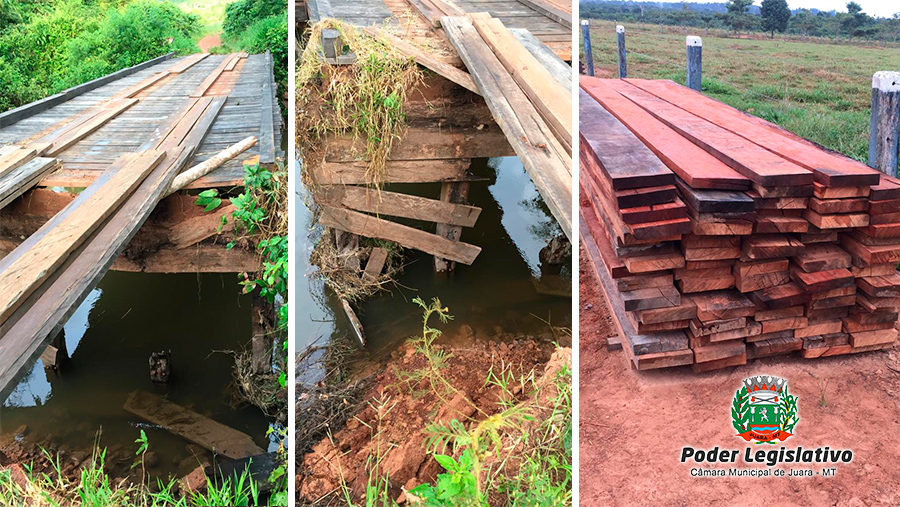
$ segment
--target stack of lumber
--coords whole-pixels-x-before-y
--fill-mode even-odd
[[[774,125],[745,114],[670,81],[604,80],[581,76],[580,127],[582,237],[626,343],[622,347],[638,370],[689,364],[698,372],[747,363],[748,359],[796,352],[807,358],[883,349],[894,343],[900,302],[900,277],[895,270],[900,257],[900,183],[848,158],[825,150]]]

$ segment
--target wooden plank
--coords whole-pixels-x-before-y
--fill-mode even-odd
[[[890,328],[892,329],[885,329],[862,332],[850,333],[850,343],[854,348],[871,346],[875,345],[890,344],[896,340],[898,333],[896,329]]]
[[[889,275],[860,278],[856,278],[856,286],[868,295],[875,297],[900,297],[900,274],[895,272]]]
[[[547,127],[534,107],[508,74],[503,75],[496,70],[502,66],[467,19],[459,17],[442,18],[442,24],[447,35],[476,82],[495,119],[519,157],[548,207],[567,237],[572,238],[572,179],[571,158],[557,141],[551,129]]]
[[[196,244],[219,233],[233,231],[233,222],[232,213],[236,210],[235,206],[229,204],[204,215],[183,221],[171,227],[169,231],[169,240],[177,250],[183,249]],[[223,225],[222,218],[227,216],[227,222]]]
[[[52,140],[52,146],[44,152],[50,156],[55,156],[61,153],[77,142],[86,137],[123,112],[137,103],[138,99],[122,99],[105,104],[102,110],[88,120],[76,127],[63,133],[58,137]]]
[[[732,169],[654,117],[607,85],[604,80],[587,77],[580,77],[579,85],[589,96],[597,101],[631,131],[636,136],[671,170],[683,180],[688,188],[695,189],[745,190],[750,187],[750,180]]]
[[[756,207],[754,200],[745,193],[737,191],[707,190],[698,190],[694,188],[685,181],[679,178],[675,181],[680,195],[691,208],[699,213],[718,213],[722,212],[733,213],[752,213]]]
[[[749,121],[746,114],[694,91],[670,81],[631,79],[628,82],[716,125],[748,140],[792,162],[813,172],[816,181],[826,186],[862,186],[879,184],[879,173],[863,164],[844,157],[837,156],[760,125],[761,120]]]
[[[858,257],[864,262],[868,264],[882,264],[891,263],[895,264],[900,262],[900,249],[895,245],[864,245],[854,236],[843,234],[841,236],[841,244],[850,254]]]
[[[803,217],[818,228],[823,230],[832,229],[855,228],[864,227],[869,224],[869,215],[864,213],[842,214],[822,215],[810,209],[806,209],[803,214]]]
[[[265,453],[249,435],[224,425],[191,410],[168,401],[162,396],[141,391],[134,391],[129,394],[123,407],[127,411],[168,431],[217,454],[223,455],[231,459],[240,459]]]
[[[607,80],[608,84],[620,93],[640,106],[652,115],[746,177],[763,187],[806,185],[812,184],[813,180],[812,172],[786,160],[742,137],[679,108],[640,89],[622,80]]]
[[[55,158],[34,158],[27,163],[16,169],[3,175],[0,179],[0,211],[15,199],[35,185],[44,177],[58,168],[59,164]]]
[[[752,316],[754,312],[754,304],[745,296],[736,291],[729,290],[704,293],[693,294],[689,297],[697,306],[697,317],[701,322],[725,320]]]
[[[0,178],[5,177],[14,170],[20,167],[38,155],[38,151],[34,147],[16,146],[0,157]]]
[[[614,191],[647,187],[656,187],[674,185],[675,176],[641,141],[583,90],[579,88],[579,119],[580,153],[588,155],[590,164],[600,169]]]
[[[482,249],[476,246],[460,242],[455,242],[439,236],[417,229],[354,211],[323,205],[320,220],[322,225],[367,237],[392,241],[405,247],[420,250],[439,257],[469,265],[473,262]]]
[[[565,10],[562,6],[551,1],[545,0],[517,0],[540,13],[570,29],[572,28],[572,17],[571,4],[569,4],[569,10]]]
[[[699,363],[695,363],[691,365],[692,371],[695,373],[700,373],[717,370],[722,368],[745,365],[748,357],[746,352],[743,354],[727,358]]]
[[[363,187],[338,186],[318,186],[314,195],[319,203],[382,215],[400,217],[466,227],[474,227],[482,208],[399,193]]]
[[[447,159],[445,160],[411,161],[399,160],[389,160],[386,164],[386,172],[381,179],[383,183],[424,183],[478,180],[467,172],[471,164],[468,160],[460,159]],[[326,163],[321,165],[309,166],[313,181],[320,185],[351,185],[368,184],[366,173],[368,165],[364,162]]]
[[[750,298],[757,306],[763,309],[773,310],[796,306],[805,303],[807,299],[806,292],[797,284],[792,282],[752,292],[748,294]]]
[[[635,319],[642,324],[658,324],[677,321],[695,319],[697,313],[696,304],[688,298],[680,298],[679,304],[671,306],[633,312]]]
[[[807,327],[794,330],[794,337],[808,337],[836,333],[841,332],[842,326],[842,321],[838,319],[833,320],[809,321]]]
[[[802,288],[808,292],[816,292],[829,290],[837,288],[851,286],[854,282],[854,278],[848,269],[837,269],[820,271],[807,273],[795,266],[791,266],[791,278],[799,284]]]
[[[167,69],[168,72],[174,74],[179,74],[184,72],[210,55],[210,53],[198,53],[186,57]]]
[[[362,28],[364,31],[376,38],[386,42],[390,45],[408,56],[413,58],[419,64],[472,92],[480,95],[480,91],[472,78],[468,73],[441,61],[433,57],[427,52],[374,26]]]
[[[491,18],[488,13],[469,14],[475,28],[519,86],[526,94],[543,118],[553,130],[557,138],[570,155],[572,151],[573,133],[572,104],[571,89],[566,89],[554,79],[550,73],[507,29],[499,19]]]
[[[622,292],[621,295],[624,305],[625,311],[647,310],[666,307],[676,307],[680,305],[681,295],[672,285],[668,287],[646,288]]]
[[[209,90],[232,60],[233,56],[229,55],[224,58],[220,63],[204,80],[200,85],[191,92],[190,97],[195,98],[203,97]]]
[[[126,162],[98,192],[94,198],[89,200],[75,210],[42,238],[31,248],[10,264],[0,275],[0,286],[7,288],[0,296],[0,320],[7,320],[14,310],[65,261],[68,255],[85,241],[89,235],[126,200],[162,159],[165,153],[157,151],[147,151]]]
[[[810,272],[830,270],[843,268],[847,269],[851,267],[851,256],[846,251],[836,244],[823,243],[825,244],[819,244],[807,245],[803,253],[793,258],[794,263],[806,272]]]
[[[541,65],[548,69],[553,77],[568,90],[572,90],[572,68],[550,48],[527,29],[519,28],[509,28],[510,31],[535,58],[537,58]]]
[[[378,278],[381,274],[388,256],[388,252],[384,248],[378,247],[373,247],[372,251],[369,255],[364,271],[364,275],[374,279]]]
[[[868,210],[869,204],[869,200],[864,198],[836,199],[822,199],[815,197],[808,200],[809,208],[820,214],[850,213],[857,212],[864,212]]]
[[[760,234],[746,238],[742,243],[742,249],[743,253],[747,259],[754,260],[773,259],[800,256],[805,250],[805,246],[796,239],[788,236],[776,234]]]

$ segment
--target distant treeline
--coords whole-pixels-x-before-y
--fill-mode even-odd
[[[900,37],[900,11],[889,18],[877,18],[866,14],[856,2],[847,2],[847,12],[824,11],[813,9],[789,9],[786,0],[763,0],[760,6],[753,5],[753,0],[732,0],[723,3],[606,1],[582,1],[580,7],[581,17],[629,22],[637,22],[691,27],[727,29],[737,33],[753,31],[767,32],[773,36],[777,32],[806,36],[886,41],[897,42]]]

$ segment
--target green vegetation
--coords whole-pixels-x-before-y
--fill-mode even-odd
[[[688,27],[704,27],[708,36],[710,28],[728,29],[737,34],[745,32],[762,31],[774,36],[775,32],[795,34],[804,39],[808,36],[827,38],[834,41],[840,38],[884,41],[896,43],[900,34],[900,11],[887,18],[874,18],[864,12],[859,4],[853,1],[846,3],[847,12],[826,11],[815,9],[798,9],[792,13],[784,0],[764,0],[761,6],[753,6],[753,0],[729,0],[723,3],[679,2],[627,2],[601,0],[581,2],[580,15],[584,18],[614,20],[618,22],[659,24],[681,26],[683,31]]]
[[[165,0],[170,3],[177,6],[183,11],[194,16],[198,17],[200,25],[200,31],[197,35],[197,39],[209,34],[218,33],[222,31],[222,25],[225,18],[225,11],[227,6],[231,0]]]
[[[298,107],[296,115],[298,156],[304,163],[304,175],[323,160],[318,147],[327,134],[345,135],[365,142],[365,152],[359,158],[367,161],[366,181],[380,188],[386,169],[386,161],[394,143],[405,126],[405,105],[408,92],[421,82],[422,74],[414,60],[391,46],[337,20],[326,19],[310,27],[304,37],[307,42],[298,63],[295,81]],[[339,30],[344,45],[343,52],[356,54],[353,65],[331,66],[320,57],[321,31],[329,28]],[[317,86],[324,79],[325,85]]]
[[[489,371],[484,384],[499,389],[497,412],[487,413],[442,374],[451,355],[444,349],[433,344],[442,331],[429,325],[432,316],[444,323],[453,318],[437,298],[428,303],[417,297],[414,302],[424,310],[422,335],[411,339],[416,352],[426,358],[426,367],[406,374],[410,387],[424,383],[447,406],[451,399],[461,399],[475,409],[475,415],[467,421],[452,420],[447,424],[432,423],[427,428],[426,449],[444,470],[433,484],[421,484],[407,493],[407,504],[450,507],[502,505],[517,506],[557,506],[572,505],[572,372],[569,363],[564,364],[552,378],[535,378],[534,372],[517,377],[508,364]],[[366,492],[365,507],[397,507],[397,502],[389,495],[388,480],[380,466],[387,452],[377,434],[372,439],[377,442],[367,468],[370,472]],[[379,418],[392,408],[388,399],[380,398],[370,403]],[[342,484],[343,498],[348,506],[355,507],[347,484]]]
[[[131,3],[119,0],[67,0],[60,2],[4,0],[0,5],[0,85],[0,110],[7,110],[48,96],[67,88],[172,51],[182,55],[196,51],[192,38],[198,28],[198,19],[169,4],[155,0],[138,0]]]
[[[703,40],[703,93],[742,110],[777,124],[805,138],[861,161],[867,160],[871,78],[876,71],[900,67],[900,54],[894,49],[759,39],[708,37]],[[628,77],[672,80],[685,83],[685,58],[684,35],[676,31],[661,33],[656,25],[628,25]],[[613,22],[598,21],[591,26],[595,72],[598,77],[614,77],[616,70],[616,54]]]
[[[222,26],[224,43],[230,47],[253,53],[262,53],[269,49],[273,57],[275,78],[278,85],[279,96],[285,96],[287,92],[288,44],[288,27],[287,4],[285,0],[238,0],[227,5]]]
[[[57,506],[90,507],[118,506],[123,507],[184,507],[226,505],[235,506],[286,505],[287,493],[283,470],[276,469],[270,479],[275,486],[268,497],[260,493],[258,484],[252,480],[247,469],[232,477],[216,478],[206,477],[206,487],[196,492],[188,492],[181,487],[181,481],[174,479],[158,479],[152,485],[149,479],[142,480],[141,484],[131,484],[126,481],[116,481],[106,473],[106,450],[96,442],[90,460],[83,465],[77,478],[73,480],[62,475],[61,458],[44,451],[44,459],[49,467],[49,472],[37,472],[38,468],[32,463],[0,470],[0,505],[19,507]],[[144,457],[151,445],[142,429],[134,443],[138,444],[134,466],[144,468]],[[286,462],[283,448],[280,453]]]

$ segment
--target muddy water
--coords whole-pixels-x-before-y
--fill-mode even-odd
[[[556,326],[571,326],[571,298],[546,293],[571,293],[571,266],[564,267],[560,275],[542,275],[538,252],[560,231],[517,158],[480,159],[473,163],[472,172],[486,179],[470,185],[469,203],[483,209],[475,227],[463,230],[461,240],[482,247],[482,252],[471,266],[459,265],[451,276],[433,273],[432,256],[412,250],[405,251],[406,265],[390,292],[364,302],[358,312],[367,336],[366,350],[377,355],[392,351],[405,338],[421,331],[421,312],[411,301],[418,295],[427,300],[437,296],[456,318],[442,327],[446,333],[455,333],[461,325],[470,325],[479,335],[488,336],[499,325],[507,332],[538,335],[548,330],[545,320]],[[315,239],[314,231],[308,236],[301,234],[295,273],[301,274],[293,300],[298,312],[297,326],[294,331],[298,352],[312,342],[321,342],[332,336],[352,336],[336,298],[315,279],[315,267],[308,264],[309,254]],[[392,185],[388,189],[434,197],[439,195],[440,184],[428,185]],[[309,222],[309,212],[300,198],[293,223],[305,228]]]
[[[148,471],[155,476],[182,475],[196,467],[199,459],[213,460],[207,452],[126,412],[122,407],[129,392],[140,389],[167,396],[170,401],[192,409],[215,420],[252,436],[260,447],[274,449],[265,436],[270,421],[252,405],[234,409],[230,389],[233,359],[225,350],[238,350],[249,341],[251,330],[250,298],[240,295],[240,287],[234,274],[176,275],[138,274],[109,272],[65,326],[65,344],[70,357],[59,374],[46,373],[40,360],[0,409],[0,431],[11,432],[23,425],[28,427],[27,439],[39,442],[51,437],[53,445],[80,453],[88,452],[96,432],[102,428],[101,445],[108,447],[119,473],[125,474],[133,459],[140,428],[145,430],[158,464]],[[153,351],[171,350],[174,368],[172,381],[166,386],[156,386],[149,379],[148,358]]]

